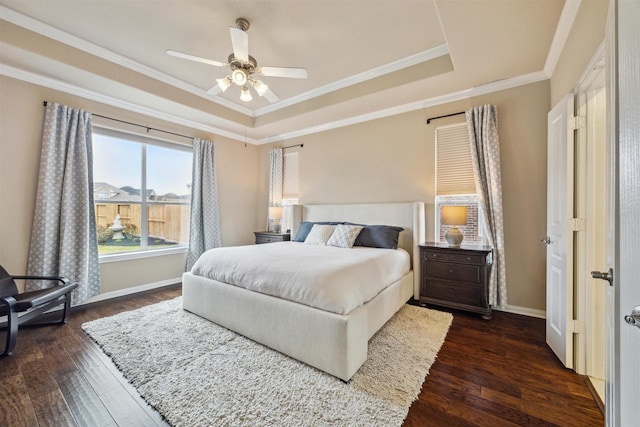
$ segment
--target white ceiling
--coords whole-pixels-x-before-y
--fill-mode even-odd
[[[235,138],[244,137],[245,131],[252,143],[263,143],[400,111],[427,106],[496,81],[522,83],[548,77],[550,52],[559,49],[556,30],[565,23],[564,0],[222,0],[211,1],[195,0],[0,0],[2,74],[41,84]],[[262,77],[281,100],[273,105],[254,93],[253,102],[240,102],[237,85],[216,96],[206,94],[218,78],[228,74],[228,70],[167,56],[166,48],[224,62],[232,51],[229,30],[239,16],[249,20],[249,52],[261,65],[303,67],[309,71],[307,80]]]

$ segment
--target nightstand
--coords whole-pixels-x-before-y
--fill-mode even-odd
[[[489,276],[492,263],[492,247],[476,245],[463,245],[459,247],[451,247],[446,243],[436,243],[428,242],[419,245],[420,251],[421,272],[420,285],[420,302],[448,307],[482,314],[484,319],[491,319],[491,308],[488,301],[488,288]]]
[[[262,231],[258,232],[254,232],[255,236],[255,243],[258,244],[278,242],[286,241],[290,241],[290,234],[288,233],[283,234],[279,233],[275,233],[266,231]]]

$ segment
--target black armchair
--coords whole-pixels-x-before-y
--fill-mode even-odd
[[[77,283],[70,283],[69,279],[63,277],[43,276],[12,276],[0,265],[0,316],[7,316],[6,324],[0,325],[4,330],[6,326],[6,345],[0,356],[6,356],[11,355],[17,339],[19,325],[50,324],[64,324],[68,318],[71,305],[71,291],[77,287]],[[14,279],[28,279],[54,281],[60,282],[60,284],[44,289],[29,292],[19,293]],[[48,310],[64,303],[61,320],[36,319]],[[20,315],[17,313],[25,313]]]

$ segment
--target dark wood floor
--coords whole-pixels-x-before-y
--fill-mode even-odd
[[[581,377],[561,366],[544,342],[544,320],[494,311],[494,320],[485,321],[474,315],[454,312],[454,320],[444,345],[425,382],[418,400],[411,406],[405,426],[528,426],[532,425],[563,426],[604,426],[603,418]],[[0,426],[64,426],[69,425],[92,426],[148,426],[165,425],[161,417],[142,400],[110,361],[80,328],[83,322],[172,298],[181,294],[179,286],[105,302],[74,311],[67,325],[21,329],[14,355],[0,360]]]

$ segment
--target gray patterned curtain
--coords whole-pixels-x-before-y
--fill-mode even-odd
[[[491,104],[473,108],[466,112],[466,118],[471,147],[471,154],[478,198],[484,213],[484,224],[489,242],[493,249],[493,266],[491,272],[489,287],[489,303],[495,307],[505,307],[507,303],[507,296],[504,243],[500,153],[498,134],[498,127],[497,108]]]
[[[65,276],[78,283],[78,287],[73,292],[73,304],[77,305],[100,293],[100,277],[93,195],[91,113],[49,102],[46,108],[37,194],[27,267],[27,275],[42,275]],[[28,281],[25,290],[37,290],[47,286],[43,281]]]
[[[189,245],[186,269],[190,270],[201,254],[210,249],[221,246],[221,233],[219,209],[217,181],[215,165],[215,152],[213,142],[194,139],[193,149],[192,188]]]
[[[269,188],[269,202],[268,207],[282,206],[283,190],[283,149],[279,147],[270,150],[270,165]],[[270,230],[269,218],[267,216],[267,230]]]

